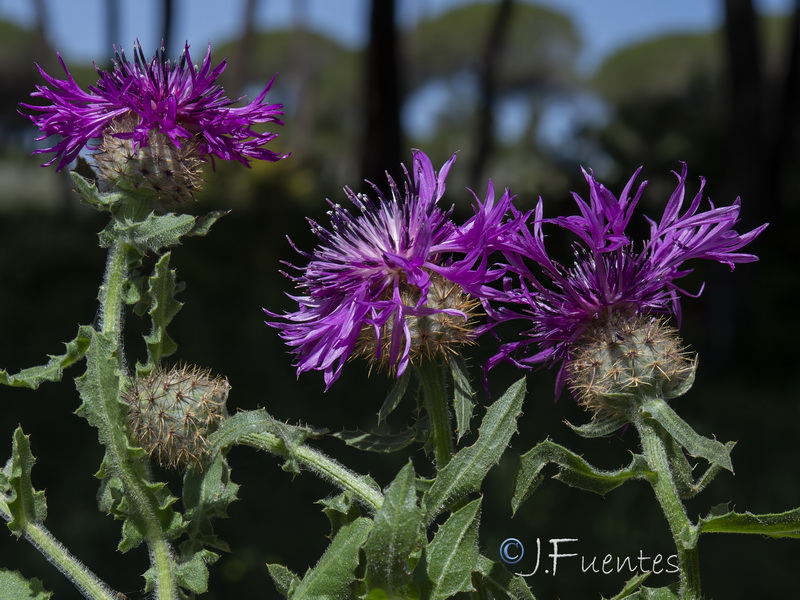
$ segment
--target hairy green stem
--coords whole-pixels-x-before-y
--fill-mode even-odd
[[[437,468],[440,469],[447,465],[453,454],[453,437],[450,419],[446,381],[443,367],[438,362],[426,360],[417,368],[422,383],[424,402],[430,423],[433,440],[434,452]]]
[[[698,535],[697,528],[688,517],[674,481],[665,444],[655,423],[638,414],[632,421],[639,434],[644,455],[650,469],[657,476],[651,482],[652,487],[666,517],[676,546],[679,565],[680,578],[679,599],[684,600],[701,600],[701,583],[697,545]]]
[[[341,489],[352,492],[357,499],[374,511],[380,510],[384,499],[379,490],[362,476],[348,469],[318,450],[304,444],[298,446],[290,451],[279,437],[267,432],[246,434],[237,443],[260,449],[285,458],[293,457],[309,470],[316,473]]]
[[[144,537],[150,551],[151,564],[155,572],[156,596],[159,600],[172,600],[177,597],[177,586],[173,569],[172,551],[164,529],[156,511],[158,507],[147,486],[147,481],[127,453],[125,425],[118,407],[119,399],[119,393],[114,397],[103,397],[101,410],[106,430],[102,436],[113,459],[115,469],[122,482],[125,494],[133,509],[141,517],[145,527]],[[101,333],[113,341],[115,353],[123,375],[125,362],[122,335],[124,299],[124,287],[128,271],[129,248],[125,243],[115,241],[110,248],[103,285],[100,292],[100,319]],[[93,365],[87,365],[90,370]]]
[[[80,561],[74,556],[40,523],[24,523],[23,536],[42,553],[44,557],[72,582],[85,598],[92,600],[117,600],[120,596],[101,580]],[[4,498],[0,495],[0,516],[7,521],[11,520],[12,514]]]

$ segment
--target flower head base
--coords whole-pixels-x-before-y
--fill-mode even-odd
[[[617,198],[589,173],[583,172],[591,190],[589,203],[573,193],[580,215],[543,219],[541,199],[535,211],[532,227],[523,226],[504,248],[512,270],[519,274],[520,286],[505,295],[512,307],[492,313],[498,320],[525,319],[533,323],[526,339],[504,345],[489,366],[515,354],[524,356],[512,360],[522,366],[563,362],[556,385],[560,392],[567,379],[566,366],[579,340],[619,315],[634,319],[651,315],[675,315],[680,323],[680,287],[674,282],[692,271],[683,265],[691,259],[707,259],[730,265],[758,260],[755,255],[738,252],[764,230],[766,224],[742,235],[732,229],[738,221],[740,203],[738,199],[730,206],[700,210],[705,181],[701,179],[700,189],[683,213],[687,169],[684,163],[675,188],[659,221],[648,219],[651,234],[639,250],[625,231],[644,188],[645,182],[631,195],[638,170]],[[554,224],[574,233],[581,241],[576,245],[574,265],[566,267],[551,259],[545,250],[543,224]],[[539,345],[539,351],[532,354],[522,352],[531,344]],[[531,262],[539,268],[535,273]]]
[[[649,397],[674,398],[684,393],[692,385],[696,363],[683,348],[677,330],[668,326],[659,318],[614,313],[605,318],[592,322],[573,346],[567,368],[568,385],[579,402],[599,418],[626,415]]]
[[[157,368],[144,378],[134,380],[122,396],[128,405],[127,422],[133,441],[139,445],[162,466],[185,469],[189,466],[203,467],[207,459],[208,449],[207,436],[215,430],[226,413],[225,404],[230,388],[227,379],[211,376],[209,371],[193,367],[175,367],[168,371]]]
[[[309,260],[306,267],[295,267],[302,273],[294,279],[302,295],[291,297],[298,302],[299,310],[281,316],[267,311],[268,316],[284,320],[267,322],[281,331],[281,335],[297,356],[297,374],[311,370],[323,370],[327,386],[339,377],[344,363],[355,354],[364,355],[401,376],[412,359],[447,353],[457,344],[466,343],[481,332],[470,325],[476,304],[469,296],[479,298],[485,285],[501,276],[504,270],[490,266],[486,257],[498,247],[498,241],[510,228],[506,218],[511,199],[507,191],[496,203],[490,183],[485,202],[476,201],[475,215],[460,227],[437,205],[445,190],[445,179],[455,159],[455,155],[436,173],[428,156],[417,150],[403,192],[391,178],[389,196],[376,189],[378,201],[344,188],[347,195],[360,212],[355,216],[337,204],[330,212],[332,226],[328,230],[312,222],[312,228],[321,241],[313,253],[300,253]]]
[[[216,80],[226,67],[224,61],[212,69],[209,46],[202,65],[194,66],[187,43],[179,60],[175,62],[165,60],[163,47],[148,63],[138,43],[134,46],[134,61],[130,63],[122,50],[116,52],[113,69],[104,72],[97,68],[98,82],[84,91],[76,83],[60,56],[59,60],[67,76],[65,80],[56,79],[39,69],[46,82],[30,95],[46,100],[46,105],[21,105],[42,114],[28,116],[42,132],[41,140],[55,134],[62,138],[57,144],[34,152],[55,154],[43,167],[57,161],[58,171],[75,159],[84,147],[95,148],[93,140],[105,140],[101,149],[106,155],[116,149],[108,136],[126,142],[119,147],[136,158],[142,148],[170,146],[181,155],[187,147],[192,153],[192,161],[204,161],[208,159],[236,160],[247,165],[251,159],[276,161],[286,157],[264,147],[278,134],[256,132],[253,127],[257,123],[282,123],[278,116],[283,114],[281,105],[263,103],[272,82],[247,106],[232,107],[236,100],[228,99]],[[103,157],[100,163],[107,165],[110,159]],[[194,163],[185,168],[193,171]]]

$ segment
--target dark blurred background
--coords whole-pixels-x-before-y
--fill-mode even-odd
[[[800,56],[800,2],[785,2],[786,14],[763,14],[754,0],[707,0],[717,11],[716,25],[624,41],[603,58],[585,56],[587,30],[574,10],[516,0],[441,3],[422,0],[365,0],[355,3],[360,41],[348,44],[314,24],[320,3],[293,0],[286,28],[255,18],[274,0],[246,0],[203,5],[205,20],[236,11],[237,32],[212,46],[215,63],[228,56],[229,67],[220,79],[230,96],[254,96],[277,71],[270,99],[286,104],[286,124],[273,148],[293,154],[281,163],[218,164],[193,210],[232,209],[205,239],[190,239],[173,253],[186,303],[170,330],[180,346],[174,359],[208,367],[231,380],[230,410],[264,407],[277,418],[334,430],[371,427],[390,382],[354,361],[328,393],[318,373],[297,377],[276,331],[263,324],[262,306],[278,312],[292,308],[279,261],[296,259],[285,235],[305,250],[314,247],[305,217],[325,221],[326,198],[342,201],[342,185],[364,190],[363,179],[382,182],[419,146],[439,165],[458,150],[445,201],[454,203],[459,219],[469,214],[469,185],[481,196],[490,177],[498,188],[510,187],[523,210],[543,195],[548,216],[574,210],[569,190],[587,195],[578,165],[590,168],[616,194],[639,165],[650,182],[640,208],[656,219],[672,191],[681,159],[690,165],[689,195],[696,193],[700,174],[708,178],[706,193],[718,206],[743,197],[741,232],[768,220],[772,224],[750,249],[762,258],[731,273],[722,265],[704,264],[684,282],[690,292],[708,284],[700,299],[685,299],[682,334],[701,362],[695,389],[673,405],[700,433],[738,442],[733,455],[737,475],[723,474],[688,507],[694,518],[722,501],[741,511],[772,512],[800,506],[800,401],[796,381],[798,271]],[[53,41],[61,3],[31,0],[28,23],[0,21],[0,366],[12,371],[45,362],[47,354],[58,354],[80,325],[93,322],[104,257],[95,240],[106,219],[77,201],[66,174],[40,168],[41,156],[30,156],[36,131],[16,110],[41,80],[32,63],[61,78]],[[579,538],[568,550],[590,557],[672,554],[671,539],[647,484],[631,483],[601,499],[548,479],[512,519],[510,515],[511,483],[519,455],[547,436],[574,449],[602,468],[618,468],[637,447],[631,434],[584,442],[562,423],[588,420],[567,394],[553,402],[554,372],[542,371],[529,375],[529,399],[511,450],[487,481],[481,547],[493,559],[503,538],[520,537],[532,552],[538,537],[545,555],[549,538]],[[49,503],[48,527],[82,560],[129,598],[140,598],[147,552],[115,553],[120,526],[95,508],[100,451],[93,428],[72,413],[80,403],[71,379],[82,371],[77,365],[61,384],[44,384],[39,391],[0,389],[0,460],[10,455],[11,433],[19,423],[32,438],[37,488],[46,490]],[[325,549],[328,525],[316,502],[333,491],[309,473],[292,478],[273,457],[238,447],[229,456],[241,497],[218,527],[233,549],[213,567],[210,598],[277,598],[264,564],[279,561],[301,575]],[[797,541],[709,535],[700,541],[707,598],[786,598],[799,596]],[[556,577],[540,573],[528,580],[538,598],[589,599],[618,592],[626,575],[591,575],[565,561]],[[26,543],[0,531],[0,565],[40,579],[63,600],[78,593]],[[183,46],[181,19],[197,19],[188,2],[151,1],[147,31],[133,34],[164,39],[173,57]],[[109,0],[83,15],[77,37],[105,40],[108,52],[93,59],[104,68],[125,24],[120,1]],[[364,455],[326,438],[318,446],[386,486],[411,453]],[[494,398],[521,374],[504,364],[488,380]],[[139,333],[146,325],[131,317],[126,335],[132,359],[144,354]],[[489,338],[468,353],[476,376],[497,343]],[[90,63],[67,59],[73,74],[83,86],[97,79]],[[199,62],[207,39],[188,39]],[[407,400],[394,424],[409,418],[412,403]],[[414,464],[423,475],[431,469],[418,452]],[[178,493],[180,480],[172,473],[160,473]],[[567,242],[553,235],[551,247],[568,252]],[[637,18],[618,9],[606,19]],[[418,19],[402,18],[413,4]]]

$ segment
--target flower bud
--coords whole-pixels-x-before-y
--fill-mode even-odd
[[[138,122],[138,117],[130,114],[114,120],[105,131],[101,142],[92,158],[100,173],[101,178],[108,183],[121,189],[134,190],[152,195],[163,208],[192,199],[202,184],[201,172],[203,161],[198,151],[199,145],[195,138],[183,141],[181,147],[177,147],[165,134],[155,128],[148,131],[148,145],[135,148],[131,139],[119,138],[118,134],[132,133]]]
[[[447,358],[455,352],[457,347],[474,343],[474,322],[471,320],[479,314],[475,310],[480,306],[480,302],[465,293],[461,287],[436,273],[432,273],[426,301],[423,306],[424,310],[412,310],[404,317],[410,342],[409,357],[412,363],[439,358]],[[377,361],[380,367],[395,368],[389,362],[391,354],[390,349],[394,335],[403,336],[403,332],[393,332],[394,320],[392,316],[380,329],[380,335],[376,337],[376,328],[368,323],[362,328],[357,347],[358,353],[372,361]],[[404,282],[400,286],[400,298],[404,306],[416,308],[421,296],[419,288]],[[458,312],[433,312],[429,314],[418,314],[429,310]]]
[[[676,330],[657,318],[621,313],[613,313],[594,322],[572,347],[570,360],[567,365],[569,386],[581,404],[589,410],[593,410],[596,417],[627,415],[648,397],[673,398],[685,392],[692,383],[696,360],[688,355]]]
[[[210,372],[196,367],[180,366],[167,371],[157,367],[148,376],[133,381],[122,397],[128,404],[127,422],[132,439],[163,467],[175,467],[185,470],[190,464],[202,468],[207,457],[208,445],[207,436],[215,430],[226,413],[225,404],[231,386],[225,378],[211,376]]]

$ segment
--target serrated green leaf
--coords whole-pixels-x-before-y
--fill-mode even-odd
[[[729,511],[727,505],[722,504],[714,507],[708,516],[700,519],[698,525],[700,533],[732,533],[753,534],[777,537],[800,538],[800,508],[795,509],[780,513],[754,514],[750,512],[740,513]]]
[[[431,520],[444,509],[454,502],[470,493],[478,490],[492,466],[497,463],[507,447],[512,436],[516,431],[516,422],[521,412],[526,387],[524,378],[511,385],[506,392],[488,408],[480,427],[478,440],[472,445],[459,451],[438,474],[431,488],[423,497],[423,507],[427,521]]]
[[[484,556],[480,556],[478,562],[478,572],[486,588],[493,593],[496,600],[536,600],[531,590],[523,578],[508,571],[502,564],[495,562]]]
[[[359,557],[361,548],[365,542],[372,526],[372,520],[362,517],[351,523],[342,527],[333,540],[315,567],[307,572],[295,589],[291,596],[291,600],[334,600],[338,599],[347,600],[351,598],[350,584],[355,580],[355,571],[359,563]]]
[[[609,600],[622,600],[630,597],[633,593],[640,589],[644,582],[652,573],[649,571],[636,575],[627,581],[619,594],[618,594]],[[605,600],[604,596],[602,600]]]
[[[118,548],[124,552],[142,543],[153,520],[157,520],[164,536],[174,538],[182,533],[184,524],[181,515],[173,510],[172,504],[178,499],[171,495],[165,484],[151,482],[148,465],[144,459],[144,451],[140,448],[132,447],[128,440],[125,423],[126,404],[120,399],[121,378],[116,353],[116,344],[110,335],[92,331],[90,347],[86,354],[87,362],[87,371],[75,381],[83,402],[76,412],[98,430],[99,438],[107,449],[97,476],[114,478],[119,476],[118,483],[123,484],[114,496],[114,487],[107,484],[102,490],[101,503],[105,503],[115,517],[125,520],[123,524],[123,535]],[[135,498],[136,506],[131,506],[131,498]],[[128,485],[134,486],[135,490],[127,490]]]
[[[645,416],[659,423],[690,455],[704,458],[712,463],[733,472],[729,447],[720,442],[700,435],[688,424],[663,400],[659,398],[653,398],[643,404],[640,409]]]
[[[399,433],[391,434],[385,434],[372,432],[352,431],[347,430],[333,434],[333,436],[360,450],[383,453],[388,453],[402,450],[417,441],[417,433],[415,429],[410,428]]]
[[[80,326],[76,336],[72,341],[65,343],[66,349],[65,353],[61,355],[49,355],[50,361],[44,365],[24,369],[15,375],[10,375],[4,370],[0,370],[0,384],[16,387],[23,387],[33,389],[37,389],[41,383],[60,381],[63,375],[63,370],[82,359],[87,351],[91,334],[91,328],[87,326]]]
[[[610,600],[679,600],[676,584],[671,586],[657,588],[639,587],[637,590],[630,593],[621,593]]]
[[[204,594],[208,589],[208,582],[209,578],[208,565],[213,564],[220,556],[209,550],[199,550],[186,560],[182,560],[177,563],[175,571],[179,586],[189,591],[194,594]]]
[[[334,496],[320,500],[316,503],[323,506],[322,512],[328,517],[331,527],[331,533],[329,537],[332,539],[339,531],[343,526],[351,523],[362,516],[361,510],[350,493],[344,492]]]
[[[195,223],[186,235],[196,237],[202,237],[207,235],[212,226],[222,217],[228,214],[231,211],[216,210],[218,211],[212,211],[206,214],[196,218]]]
[[[604,437],[613,433],[628,423],[627,417],[623,415],[619,416],[607,418],[592,422],[579,426],[574,426],[568,422],[566,423],[574,432],[583,437],[590,438]]]
[[[151,332],[144,338],[147,346],[148,354],[148,360],[147,367],[154,368],[163,357],[171,355],[177,348],[177,343],[168,335],[166,328],[184,304],[173,298],[177,288],[177,283],[174,269],[168,268],[171,255],[168,251],[158,261],[154,267],[153,274],[148,281],[148,298],[150,306],[148,312],[151,319]]]
[[[417,505],[417,498],[414,471],[411,463],[407,463],[386,490],[382,507],[374,516],[375,523],[365,546],[367,590],[382,589],[391,598],[402,595],[404,587],[410,583],[411,577],[409,558],[413,551],[419,548],[423,536],[424,528],[422,514]]]
[[[227,508],[237,497],[239,486],[230,480],[230,468],[222,454],[218,452],[207,466],[201,471],[195,468],[190,468],[185,475],[182,495],[185,517],[189,523],[186,530],[189,539],[181,545],[182,552],[187,555],[205,546],[228,552],[228,546],[213,533],[212,518],[227,518]]]
[[[48,600],[53,594],[45,590],[41,581],[36,578],[29,580],[24,577],[18,572],[5,569],[0,569],[0,600]]]
[[[449,365],[453,382],[454,404],[454,410],[456,418],[456,432],[458,440],[471,431],[470,426],[475,404],[474,397],[475,393],[473,389],[466,364],[463,357],[459,352],[450,358]]]
[[[400,377],[396,378],[393,385],[379,410],[378,419],[379,424],[385,420],[391,412],[393,412],[405,395],[411,376],[411,369],[407,369]]]
[[[294,573],[286,567],[282,565],[269,562],[266,566],[278,592],[285,598],[289,598],[297,586],[300,582],[300,578]]]
[[[136,249],[139,254],[143,255],[149,252],[157,253],[163,249],[180,243],[180,238],[189,233],[195,225],[195,219],[192,215],[169,213],[162,215],[151,213],[142,220],[132,220],[124,216],[114,220],[99,235],[101,247],[110,247],[113,242],[122,242]]]
[[[29,436],[25,435],[19,426],[14,432],[12,440],[12,455],[4,469],[4,483],[9,489],[9,494],[5,500],[11,517],[7,524],[10,530],[19,538],[31,524],[44,522],[47,512],[45,493],[34,489],[31,479],[31,473],[35,460],[31,452]]]
[[[512,510],[515,514],[519,507],[539,485],[543,477],[541,473],[545,466],[553,462],[560,468],[556,477],[570,486],[604,495],[629,479],[648,478],[653,475],[647,467],[645,459],[640,455],[634,455],[630,465],[626,468],[610,471],[597,469],[575,453],[549,440],[545,440],[520,457],[520,467],[515,478]]]
[[[436,533],[433,540],[425,550],[428,577],[433,585],[429,600],[442,600],[450,597],[459,592],[473,591],[471,576],[473,571],[478,569],[479,556],[477,538],[480,516],[481,498],[467,504],[452,514],[442,525]]]
[[[72,170],[70,174],[75,185],[75,189],[82,201],[95,206],[99,209],[105,211],[110,211],[113,206],[120,202],[123,198],[123,194],[116,192],[100,192],[97,187],[96,180],[87,178]]]

